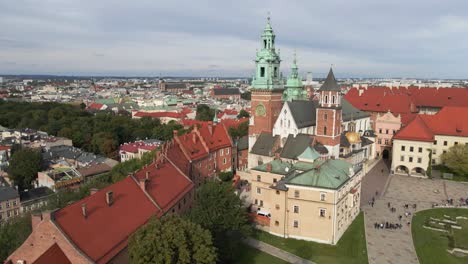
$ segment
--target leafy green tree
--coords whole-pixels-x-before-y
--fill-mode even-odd
[[[241,98],[245,100],[249,100],[250,102],[251,98],[251,93],[252,92],[249,91],[245,92],[241,94]]]
[[[81,110],[87,109],[86,108],[86,104],[82,102],[83,103],[79,103],[81,104],[79,105]]]
[[[182,263],[188,263],[201,264],[216,263],[216,250],[212,242],[210,232],[204,229],[199,225],[183,219],[176,215],[168,215],[160,220],[154,217],[150,221],[150,222],[139,229],[129,238],[129,256],[131,264],[162,263]]]
[[[233,173],[229,171],[227,172],[220,172],[218,176],[223,182],[227,182],[231,181],[233,177]]]
[[[250,233],[251,229],[248,220],[247,209],[243,206],[243,202],[234,192],[234,190],[230,183],[222,183],[210,181],[203,185],[197,190],[196,197],[196,201],[195,205],[189,213],[188,216],[191,221],[200,225],[210,231],[214,239],[214,244],[218,249],[220,262],[228,262],[234,259],[239,252],[242,238]]]
[[[241,109],[237,117],[240,118],[249,118],[250,116],[250,115],[246,110],[242,109]]]
[[[442,154],[441,157],[442,162],[451,170],[456,174],[459,175],[463,175],[468,176],[468,145],[464,144],[463,145],[459,144],[451,147],[447,152]]]
[[[12,154],[12,156],[9,162],[9,166],[8,170],[9,176],[19,188],[20,190],[29,189],[32,187],[32,183],[37,177],[37,172],[41,171],[43,162],[42,157],[39,151],[34,150],[30,148],[25,148],[19,150]]]
[[[16,217],[0,225],[0,261],[4,261],[7,257],[21,245],[32,232],[31,222],[31,218],[29,214],[17,217]]]
[[[242,122],[236,127],[230,127],[228,130],[229,135],[234,139],[237,139],[248,135],[248,122]]]
[[[215,113],[215,110],[210,108],[208,105],[203,104],[199,104],[197,107],[196,112],[196,120],[203,121],[212,121],[214,117]]]

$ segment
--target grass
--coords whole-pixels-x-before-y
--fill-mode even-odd
[[[329,245],[301,240],[291,239],[286,239],[272,235],[262,231],[255,232],[254,238],[262,241],[301,257],[318,263],[337,264],[345,263],[348,264],[363,264],[368,263],[364,224],[364,217],[361,212],[342,237],[336,246]]]
[[[446,179],[444,180],[449,180],[461,182],[468,182],[468,175],[459,175],[455,173],[447,167],[443,165],[439,164],[432,167],[433,171],[436,170],[440,171],[441,175],[441,178],[443,173],[452,173],[453,175],[453,179]]]
[[[242,253],[239,257],[234,263],[237,264],[245,264],[249,263],[262,264],[284,264],[289,263],[282,260],[265,253],[256,249],[250,247],[244,244],[243,243],[241,251]]]
[[[468,217],[468,209],[440,208],[432,209],[416,213],[412,221],[412,233],[414,245],[421,264],[437,264],[441,263],[448,264],[457,264],[468,263],[468,256],[460,257],[455,256],[447,252],[449,245],[449,240],[446,233],[431,230],[423,228],[424,223],[431,217],[441,219],[446,215],[453,217],[458,216],[463,216]],[[461,230],[454,230],[455,234],[455,244],[459,247],[463,246],[468,248],[468,225],[463,223],[463,229]],[[462,222],[459,218],[458,222],[462,224]],[[466,219],[462,221],[466,223]]]

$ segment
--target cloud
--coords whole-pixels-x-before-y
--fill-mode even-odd
[[[277,47],[281,49],[282,71],[288,74],[294,48],[297,52],[301,74],[310,71],[317,75],[325,74],[331,64],[335,64],[337,76],[368,76],[435,77],[464,78],[468,53],[466,46],[468,39],[468,2],[451,0],[406,1],[402,0],[386,1],[365,0],[361,1],[271,1],[267,5],[260,1],[239,0],[230,6],[224,1],[199,0],[195,1],[169,1],[73,0],[67,1],[43,0],[39,6],[34,0],[1,1],[0,27],[3,33],[0,39],[0,61],[15,61],[15,65],[0,63],[0,73],[90,74],[157,75],[182,75],[251,76],[254,68],[255,49],[260,47],[260,34],[263,29],[267,12],[271,12],[272,22],[277,38]]]

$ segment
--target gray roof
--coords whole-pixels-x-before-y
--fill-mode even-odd
[[[295,122],[298,128],[310,127],[316,124],[316,109],[318,105],[318,102],[314,101],[293,101],[291,102],[287,102],[292,115]]]
[[[0,201],[5,201],[17,198],[19,197],[19,194],[17,190],[9,185],[1,176],[0,179]]]
[[[340,147],[350,147],[350,144],[346,136],[346,132],[342,132],[344,133],[341,133],[340,138]]]
[[[306,148],[311,145],[312,141],[312,139],[310,135],[304,134],[298,134],[295,138],[294,135],[290,134],[287,139],[283,147],[280,157],[290,159],[296,159],[299,155],[303,153]]]
[[[323,145],[319,143],[317,143],[314,145],[314,149],[321,154],[328,154],[328,149]]]
[[[349,121],[363,118],[371,116],[369,114],[356,108],[350,103],[345,99],[343,97],[342,102],[342,120],[345,121]]]
[[[257,139],[253,147],[252,148],[250,153],[265,156],[272,156],[274,155],[273,148],[274,147],[276,142],[280,139],[278,135],[274,136],[266,132],[262,132]]]
[[[44,187],[40,187],[32,189],[27,191],[21,192],[20,196],[21,198],[21,202],[25,202],[27,201],[34,200],[46,197],[52,194],[53,194],[53,192],[50,188],[46,187],[42,186]]]
[[[238,150],[243,150],[248,149],[248,136],[246,136],[239,138],[239,139],[237,143],[237,146]]]
[[[338,85],[334,75],[333,72],[332,68],[331,67],[327,77],[325,81],[320,88],[319,91],[341,91],[341,89],[339,85]]]
[[[214,90],[213,88],[214,95],[239,95],[240,93],[239,89],[237,88],[215,88]]]
[[[361,137],[361,146],[365,146],[375,143],[369,139],[365,137]]]

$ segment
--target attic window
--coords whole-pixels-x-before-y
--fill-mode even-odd
[[[369,103],[364,103],[365,106],[369,105],[367,104]]]

